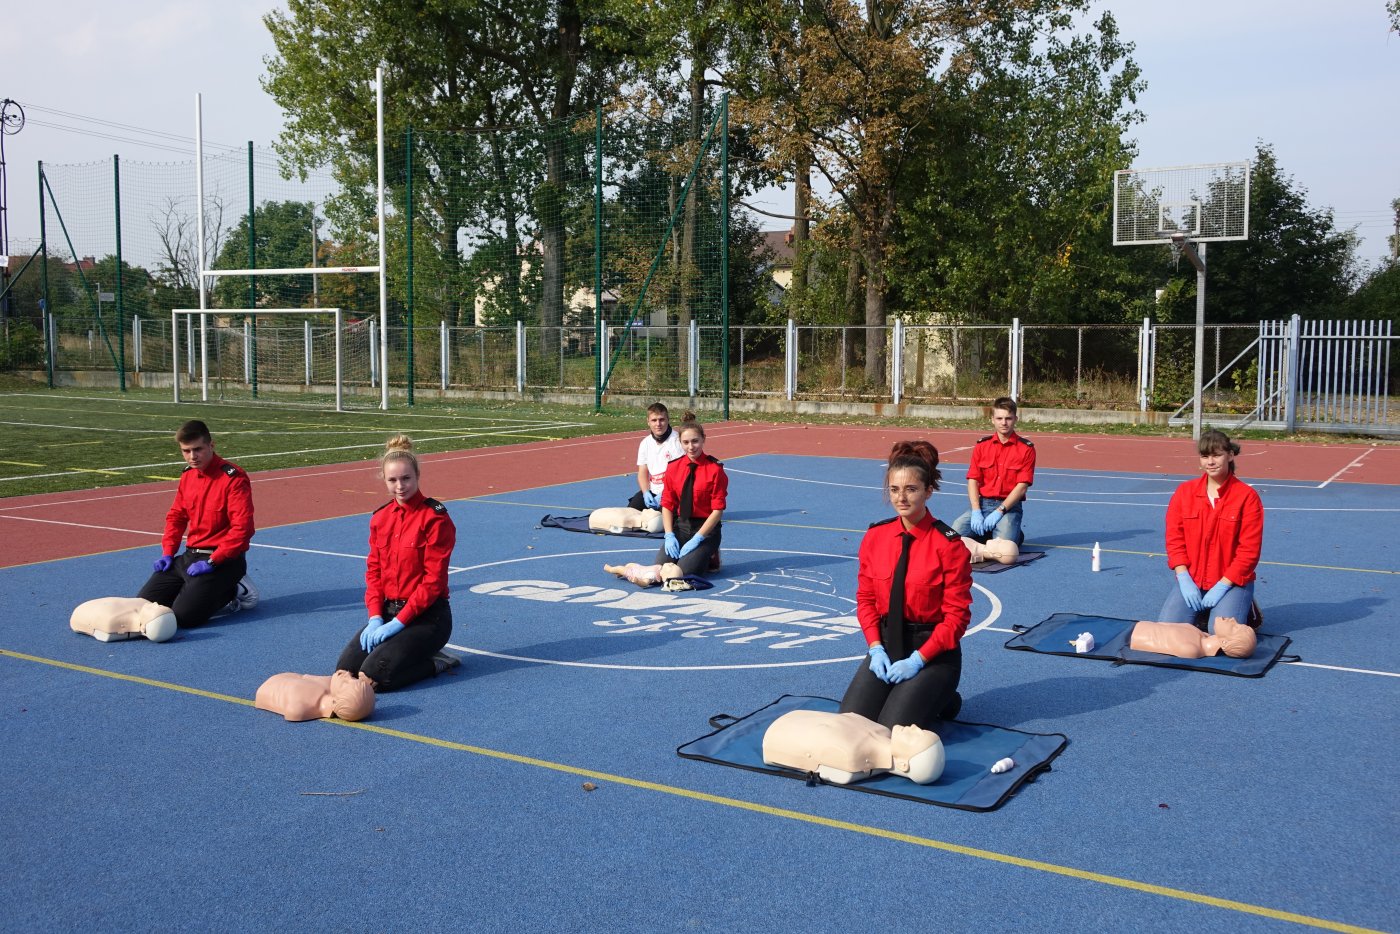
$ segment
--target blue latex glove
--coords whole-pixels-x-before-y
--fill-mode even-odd
[[[1193,612],[1200,612],[1204,607],[1201,593],[1188,572],[1184,569],[1177,572],[1177,581],[1182,596],[1189,609]]]
[[[643,497],[644,505],[650,509],[660,509],[660,495],[649,491],[643,491]]]
[[[888,673],[890,665],[890,660],[886,651],[881,643],[870,646],[868,653],[870,658],[869,665],[871,672],[882,681],[888,682]]]
[[[388,622],[377,628],[370,634],[369,641],[372,649],[402,631],[406,626],[396,618],[393,618]]]
[[[1214,608],[1232,587],[1233,585],[1227,581],[1222,579],[1208,591],[1204,595],[1201,599],[1201,603],[1204,608]]]
[[[994,509],[983,515],[983,534],[990,536],[994,533],[1004,515],[1005,514],[997,509]]]
[[[153,570],[156,572],[165,572],[169,570],[173,563],[173,557],[170,555],[161,555],[153,564]]]
[[[680,545],[677,537],[674,532],[665,532],[664,550],[667,555],[674,560],[679,558],[681,553]]]
[[[201,560],[189,565],[186,569],[187,576],[198,576],[212,572],[216,568],[213,564],[207,560]]]
[[[693,551],[703,542],[705,537],[699,534],[694,534],[680,550],[678,557],[683,557]]]
[[[981,536],[985,534],[985,529],[984,525],[985,521],[983,514],[978,510],[971,510],[969,513],[969,522],[971,531],[974,536]]]
[[[384,622],[381,616],[376,615],[369,618],[367,625],[362,631],[359,637],[359,642],[362,649],[367,652],[371,650],[372,644],[369,639],[375,630],[384,625]]]
[[[891,684],[897,684],[912,678],[926,665],[922,654],[916,650],[911,655],[904,659],[890,664],[886,681]]]

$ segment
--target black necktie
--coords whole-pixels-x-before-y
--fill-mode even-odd
[[[904,616],[905,584],[910,550],[914,537],[906,532],[901,535],[901,552],[893,573],[889,605],[882,639],[891,660],[899,660],[905,658],[909,653],[905,638]]]
[[[681,491],[679,501],[679,518],[684,522],[689,523],[692,517],[693,507],[693,498],[695,477],[698,464],[692,461],[689,465],[689,471]]]

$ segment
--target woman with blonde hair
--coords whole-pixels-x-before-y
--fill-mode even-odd
[[[456,663],[455,657],[439,654],[451,636],[452,618],[448,597],[447,572],[455,541],[455,527],[444,504],[424,496],[419,487],[420,470],[411,439],[399,434],[387,440],[380,471],[391,500],[371,514],[365,600],[369,623],[343,648],[336,669],[365,674],[379,691],[400,688],[436,674]]]

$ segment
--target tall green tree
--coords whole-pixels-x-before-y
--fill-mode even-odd
[[[280,148],[295,164],[306,166],[332,158],[346,181],[364,188],[373,168],[374,112],[366,80],[380,61],[389,62],[385,93],[387,136],[398,141],[408,126],[439,133],[469,134],[477,139],[458,148],[445,142],[422,158],[434,161],[415,183],[426,203],[441,212],[438,248],[449,266],[460,260],[462,232],[480,219],[460,195],[469,150],[492,147],[492,131],[528,120],[541,126],[536,169],[522,198],[509,203],[528,211],[539,250],[542,285],[538,308],[538,322],[551,327],[562,322],[567,277],[564,221],[570,183],[570,123],[613,94],[628,74],[628,47],[633,37],[625,25],[631,5],[623,0],[525,0],[511,4],[480,2],[464,4],[419,0],[384,5],[357,0],[290,0],[286,12],[273,12],[264,18],[276,45],[264,86],[291,116]],[[389,164],[404,164],[401,147]],[[395,185],[401,191],[402,171],[395,167]]]

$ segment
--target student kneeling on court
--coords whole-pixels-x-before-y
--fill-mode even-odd
[[[442,502],[424,496],[419,487],[420,471],[410,438],[400,435],[389,439],[381,459],[381,475],[392,500],[375,511],[371,518],[366,573],[365,605],[369,617],[367,625],[343,648],[335,667],[353,674],[362,673],[373,681],[376,690],[398,689],[458,665],[459,659],[442,652],[452,633],[452,619],[447,582],[448,566],[455,543],[455,526]]]
[[[1023,504],[1029,488],[1033,483],[1036,458],[1034,445],[1014,431],[1018,418],[1016,402],[1009,397],[999,397],[993,404],[993,424],[996,432],[979,440],[973,449],[967,473],[970,508],[951,524],[960,535],[980,540],[1006,539],[1023,544],[1022,524]]]
[[[254,532],[254,516],[250,482],[245,470],[217,455],[207,424],[197,419],[185,422],[176,433],[176,440],[187,466],[181,474],[172,506],[167,514],[161,557],[154,562],[153,573],[136,596],[171,608],[181,629],[202,625],[218,612],[239,607],[240,584],[247,572],[245,556]],[[186,550],[176,556],[183,537]]]

